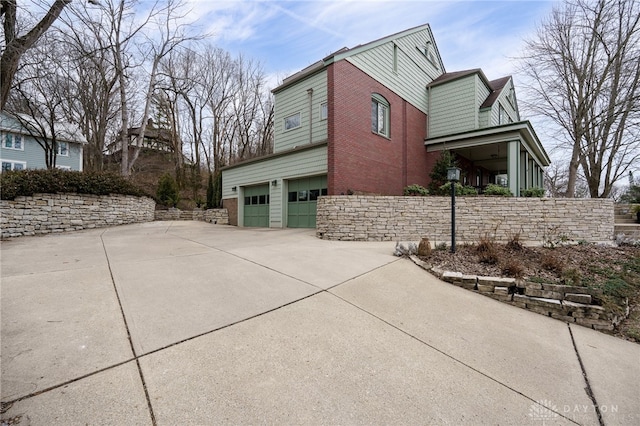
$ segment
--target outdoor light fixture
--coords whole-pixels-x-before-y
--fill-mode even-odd
[[[238,191],[237,190],[237,187],[235,186],[234,186],[230,189],[234,192]]]
[[[278,186],[277,185],[277,180],[272,180],[271,185],[274,187]]]
[[[460,180],[460,175],[461,169],[456,167],[449,167],[447,170],[447,179],[449,180],[451,188],[451,253],[455,253],[456,250],[455,233],[455,183]]]
[[[451,182],[456,182],[460,180],[460,175],[461,169],[456,167],[449,167],[447,170],[447,179]]]

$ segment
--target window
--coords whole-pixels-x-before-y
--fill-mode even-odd
[[[62,156],[69,156],[69,146],[68,142],[57,142],[57,155]]]
[[[503,105],[499,105],[499,109],[498,124],[506,124],[508,121],[508,116],[505,110],[502,106]]]
[[[71,169],[71,167],[69,166],[56,165],[56,168],[61,170],[70,171]]]
[[[515,108],[515,92],[513,87],[511,87],[507,96],[507,98],[511,105]]]
[[[264,195],[260,195],[248,196],[244,197],[244,204],[245,206],[254,205],[268,205],[270,202],[270,196],[267,194],[262,194]]]
[[[301,123],[301,115],[298,111],[298,113],[292,115],[285,118],[284,119],[284,129],[285,131],[294,129],[300,127]]]
[[[3,133],[2,136],[2,147],[8,149],[20,150],[24,150],[22,135],[17,134]]]
[[[328,103],[326,102],[320,104],[320,120],[326,120],[328,117]]]
[[[372,95],[372,111],[371,115],[372,125],[372,132],[387,137],[390,135],[389,128],[389,104],[384,97],[377,94]]]
[[[26,163],[24,162],[19,162],[8,160],[2,160],[1,163],[1,170],[3,171],[20,170],[26,169]]]

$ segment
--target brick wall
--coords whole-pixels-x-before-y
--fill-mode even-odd
[[[426,115],[347,61],[343,60],[331,65],[328,70],[329,109],[328,194],[346,194],[350,192],[389,195],[401,195],[404,187],[411,184],[427,185],[429,181],[428,175],[438,154],[428,154],[424,145],[424,139],[426,135]],[[390,105],[390,138],[374,134],[371,129],[371,99],[374,92],[385,97]]]
[[[223,199],[223,208],[227,210],[228,214],[228,218],[229,224],[234,226],[238,226],[238,198],[232,198],[230,199]]]
[[[505,243],[514,235],[519,233],[521,241],[530,245],[540,245],[547,241],[556,242],[566,238],[576,242],[582,240],[590,242],[612,242],[614,232],[614,211],[613,200],[604,199],[507,198],[501,197],[456,197],[456,242],[476,242],[483,236],[487,235]],[[319,238],[335,240],[374,241],[416,241],[423,237],[429,238],[432,243],[450,243],[451,222],[450,197],[354,196],[321,196],[317,205],[317,234]]]
[[[18,197],[14,200],[0,200],[0,223],[2,231],[2,238],[70,231],[133,223],[146,222],[154,220],[155,201],[149,198],[119,195],[99,196],[68,194],[37,194],[29,197]]]

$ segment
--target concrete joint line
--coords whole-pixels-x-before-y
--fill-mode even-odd
[[[142,383],[149,412],[153,426],[157,425],[155,416],[145,380],[135,348],[133,344],[129,327],[125,313],[122,305],[121,300],[113,274],[109,257],[103,237],[104,235],[104,231],[100,236],[101,241],[109,270],[109,272],[113,287],[121,314],[125,327],[130,347],[135,360],[137,369]]]
[[[585,382],[585,391],[591,400],[596,412],[600,426],[605,426],[605,424],[598,404],[589,381],[587,373],[579,352],[571,327],[568,322],[567,325],[569,332],[576,356],[578,360]]]
[[[402,329],[390,322],[343,298],[333,293],[326,291],[329,294],[365,313],[411,338],[417,341],[423,345],[441,354],[459,364],[475,372],[521,396],[531,401],[536,405],[540,405],[539,402],[514,388],[496,379],[468,364],[441,350],[412,334]],[[574,424],[579,425],[579,423],[557,411],[554,411],[547,407],[544,408],[550,410]],[[601,426],[605,426],[601,421]]]

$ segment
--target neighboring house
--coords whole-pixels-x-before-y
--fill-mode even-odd
[[[0,116],[0,155],[2,170],[42,169],[46,168],[45,149],[38,143],[37,139],[51,141],[50,129],[44,132],[40,128],[48,128],[49,126],[40,126],[33,117],[22,115],[12,115],[1,111]],[[77,126],[69,123],[56,123],[54,127],[57,144],[56,167],[62,169],[82,171],[83,167],[83,148],[87,141]]]
[[[274,150],[273,154],[223,168],[223,204],[229,211],[230,223],[243,226],[296,227],[315,227],[316,201],[319,196],[357,194],[402,195],[405,186],[413,184],[428,185],[429,175],[442,150],[454,151],[463,171],[463,183],[481,188],[490,182],[507,185],[516,196],[523,188],[542,187],[543,168],[551,163],[530,123],[520,119],[512,77],[489,81],[480,69],[446,73],[444,66],[428,23],[351,49],[343,48],[286,79],[275,89]]]
[[[174,147],[172,131],[168,129],[156,127],[153,119],[149,118],[146,125],[143,139],[140,138],[142,127],[128,128],[129,148],[143,148],[166,152],[172,152]],[[108,151],[110,155],[122,151],[122,142],[119,138],[108,146]]]

